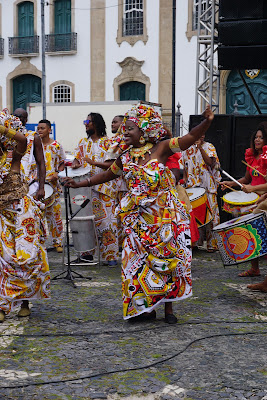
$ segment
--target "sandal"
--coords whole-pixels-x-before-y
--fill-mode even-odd
[[[249,270],[242,272],[239,274],[237,275],[240,277],[254,277],[259,276],[261,275],[260,271],[256,272],[255,273],[253,269],[249,269]]]
[[[165,317],[165,322],[169,324],[176,324],[178,320],[176,316],[173,314],[166,314]]]

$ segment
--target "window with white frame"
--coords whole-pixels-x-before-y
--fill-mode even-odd
[[[71,87],[67,85],[58,85],[53,87],[53,100],[56,104],[57,103],[71,102]]]
[[[144,26],[143,11],[144,11],[143,6],[143,0],[124,0],[124,5],[123,28],[123,36],[132,36],[143,35]]]
[[[192,25],[192,29],[193,31],[198,29],[198,19],[200,8],[201,6],[201,14],[206,10],[209,4],[209,0],[193,0],[193,12]]]

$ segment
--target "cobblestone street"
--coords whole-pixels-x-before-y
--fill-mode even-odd
[[[192,268],[193,284],[193,295],[189,300],[175,303],[174,309],[179,321],[174,325],[167,325],[164,321],[163,307],[157,308],[157,320],[148,322],[129,322],[122,319],[120,268],[111,268],[104,266],[79,266],[72,269],[85,276],[91,276],[93,280],[75,279],[76,288],[66,279],[52,281],[52,300],[33,303],[31,316],[22,320],[13,315],[0,325],[1,337],[0,376],[1,374],[0,399],[20,400],[25,399],[51,400],[70,399],[154,399],[163,400],[176,399],[196,400],[239,399],[262,400],[267,399],[267,359],[266,355],[267,295],[250,291],[245,287],[248,283],[260,281],[267,271],[265,259],[261,260],[262,278],[241,278],[236,274],[247,267],[245,263],[237,267],[223,267],[219,253],[210,254],[203,250],[198,250],[194,255]],[[52,277],[63,271],[61,254],[48,252]]]

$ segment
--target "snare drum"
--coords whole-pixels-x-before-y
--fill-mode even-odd
[[[189,197],[190,202],[192,206],[198,227],[204,226],[205,225],[212,221],[213,218],[212,214],[212,210],[209,203],[205,189],[197,187],[198,188],[187,188],[186,190]]]
[[[79,188],[69,188],[69,193],[72,211],[74,214],[79,208],[80,210],[78,216],[80,217],[84,217],[89,215],[93,215],[92,209],[91,198],[91,188],[87,187],[83,187]],[[79,182],[88,178],[90,178],[91,167],[81,167],[76,169],[70,168],[72,167],[67,167],[67,175],[65,170],[58,173],[58,176],[62,178],[67,176],[70,177],[76,181]],[[87,199],[91,200],[84,208],[80,209],[80,205]]]
[[[213,235],[217,241],[218,249],[219,249],[223,264],[226,266],[246,262],[252,259],[263,256],[267,254],[267,220],[265,212],[259,214],[245,215],[223,223],[217,226],[213,230]]]
[[[223,196],[222,198],[223,202],[223,210],[234,215],[236,217],[242,215],[250,214],[256,206],[256,204],[255,204],[259,197],[258,194],[251,192],[253,193],[246,193],[242,191],[231,191]]]
[[[44,186],[45,196],[43,200],[41,201],[44,203],[46,208],[49,207],[54,203],[55,199],[54,192],[53,188],[51,184],[47,182],[45,182]],[[29,190],[28,194],[33,197],[34,197],[39,187],[39,183],[35,181],[33,181],[29,186]]]

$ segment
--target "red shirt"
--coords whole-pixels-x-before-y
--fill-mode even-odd
[[[256,171],[249,167],[247,167],[247,171],[248,170],[251,177],[251,183],[249,183],[253,186],[264,184],[266,184],[266,179],[257,172],[258,171],[265,175],[266,175],[267,171],[267,146],[263,146],[263,151],[260,155],[258,159],[255,158],[253,151],[251,148],[247,149],[245,155],[245,159],[248,164],[257,169],[258,170]]]

